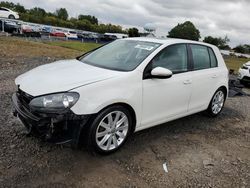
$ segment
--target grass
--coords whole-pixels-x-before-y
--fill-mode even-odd
[[[51,42],[45,42],[45,43],[50,45],[63,47],[72,49],[80,51],[84,53],[85,52],[87,52],[91,50],[100,46],[101,46],[101,44],[93,43],[84,43],[77,41],[53,41]]]
[[[228,57],[230,58],[225,58],[225,62],[228,68],[228,69],[232,69],[236,71],[238,71],[239,68],[245,63],[249,61],[250,61],[250,59],[241,58],[233,57]]]
[[[10,37],[0,36],[0,42],[1,46],[0,51],[0,58],[10,58],[22,61],[23,58],[45,57],[48,57],[62,59],[67,59],[74,58],[82,54],[80,51],[67,48],[62,48],[57,46],[45,44],[43,43],[22,39],[24,38]],[[0,63],[1,65],[1,60]]]

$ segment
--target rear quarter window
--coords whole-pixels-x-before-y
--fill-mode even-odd
[[[217,64],[217,59],[214,52],[211,48],[208,48],[209,54],[210,55],[211,67],[217,67],[218,63]]]

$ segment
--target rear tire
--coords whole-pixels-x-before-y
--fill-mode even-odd
[[[225,89],[221,88],[219,88],[215,93],[212,98],[208,107],[206,111],[207,113],[210,117],[214,117],[218,116],[221,112],[224,106],[225,101],[226,97],[226,93]]]
[[[132,117],[129,111],[129,110],[122,106],[118,105],[114,105],[105,109],[98,113],[96,117],[93,121],[88,131],[87,142],[87,149],[92,152],[96,152],[102,154],[109,154],[114,152],[121,148],[122,146],[126,141],[131,131],[132,125]]]

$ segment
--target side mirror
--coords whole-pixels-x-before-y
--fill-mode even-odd
[[[171,70],[161,67],[158,67],[154,68],[151,72],[151,78],[157,78],[161,79],[170,78],[173,74]]]

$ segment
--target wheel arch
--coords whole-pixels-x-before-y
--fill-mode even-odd
[[[132,117],[132,127],[131,132],[132,134],[135,130],[137,122],[137,119],[135,111],[132,106],[126,103],[122,102],[116,102],[118,103],[114,103],[107,106],[101,109],[98,113],[99,113],[104,110],[112,106],[122,106],[126,108],[129,112]]]
[[[210,98],[210,99],[207,105],[206,110],[208,108],[215,93],[220,89],[224,90],[226,98],[225,97],[225,101],[228,96],[228,90],[226,86],[224,85],[222,85],[216,89]]]
[[[223,85],[219,87],[216,91],[220,89],[224,90],[226,98],[227,98],[228,94],[228,90],[226,86]]]
[[[15,16],[13,14],[9,14],[8,18],[11,19],[11,17],[15,19]]]
[[[132,125],[131,132],[129,133],[133,133],[135,130],[137,121],[136,116],[135,110],[134,110],[132,106],[126,103],[122,102],[118,102],[116,103],[110,104],[106,106],[101,109],[96,113],[89,116],[89,117],[85,123],[84,125],[80,127],[75,138],[75,142],[72,143],[73,148],[78,148],[82,145],[86,145],[88,142],[88,135],[87,137],[89,130],[90,126],[89,125],[93,122],[97,115],[97,114],[110,107],[115,106],[122,106],[126,108],[128,110],[132,117]],[[85,125],[87,125],[88,126],[83,126]]]

